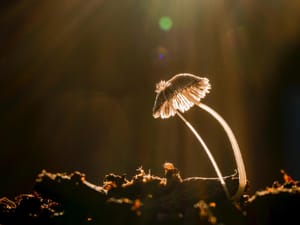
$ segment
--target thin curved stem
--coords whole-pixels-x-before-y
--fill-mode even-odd
[[[247,179],[246,172],[240,149],[236,139],[231,129],[227,123],[218,113],[208,106],[202,103],[199,103],[198,106],[207,112],[211,115],[220,123],[227,135],[230,141],[233,151],[237,167],[239,178],[239,186],[237,192],[232,196],[232,200],[237,200],[241,197],[245,190],[247,182]]]
[[[203,140],[191,124],[177,111],[176,112],[176,113],[182,121],[186,124],[196,137],[199,142],[203,147],[209,158],[214,168],[222,186],[227,197],[230,199],[230,195],[225,182],[218,166],[210,151]]]

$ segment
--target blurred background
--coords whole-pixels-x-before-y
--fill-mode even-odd
[[[280,169],[285,169],[294,179],[300,179],[300,15],[300,1],[292,0],[133,0],[47,0],[43,1],[33,0],[21,1],[1,1],[0,18],[0,170],[1,183],[0,196],[10,196],[31,191],[37,174],[43,169],[53,172],[72,172],[76,170],[85,173],[87,180],[101,185],[104,175],[110,173],[127,174],[129,179],[140,166],[156,175],[163,176],[163,162],[172,162],[181,172],[182,177],[197,176],[216,176],[207,156],[192,134],[177,116],[165,120],[153,118],[152,112],[155,96],[155,84],[161,80],[167,80],[176,74],[185,72],[209,78],[213,88],[203,101],[224,117],[233,130],[241,148],[250,183],[250,193],[271,184],[275,180],[281,181]],[[213,153],[224,175],[232,174],[235,168],[233,155],[226,135],[218,123],[201,109],[194,107],[184,115],[194,125]]]

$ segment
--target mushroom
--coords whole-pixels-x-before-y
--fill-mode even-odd
[[[220,115],[207,105],[203,104],[200,100],[205,97],[211,88],[208,78],[199,77],[188,73],[174,75],[169,81],[161,81],[157,83],[155,92],[157,93],[153,109],[153,114],[154,118],[159,118],[166,119],[172,116],[178,115],[181,120],[185,123],[192,132],[203,147],[213,166],[227,197],[231,198],[232,200],[238,200],[245,191],[247,181],[244,163],[241,154],[238,144],[234,135],[228,124],[226,122]],[[188,111],[188,110],[195,105],[196,105],[204,110],[214,117],[221,125],[229,138],[233,151],[237,167],[239,179],[239,187],[235,194],[231,197],[221,172],[217,164],[210,151],[201,137],[190,123],[185,119],[181,113]]]

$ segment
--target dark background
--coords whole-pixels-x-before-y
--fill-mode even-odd
[[[215,176],[213,169],[200,145],[177,117],[164,120],[152,118],[152,108],[155,97],[155,84],[162,79],[168,79],[178,73],[186,72],[210,78],[213,90],[203,101],[221,114],[230,125],[237,138],[245,161],[252,192],[281,178],[280,169],[284,169],[296,179],[300,179],[300,169],[298,160],[300,155],[300,91],[299,87],[300,45],[300,2],[295,0],[243,0],[239,1],[184,0],[35,0],[19,1],[1,1],[0,20],[0,160],[0,196],[10,196],[31,191],[37,174],[43,169],[53,172],[71,172],[77,170],[85,173],[90,182],[101,184],[104,175],[111,172],[120,174],[127,173],[129,178],[140,165],[157,175],[163,175],[162,164],[167,161],[172,162],[178,167],[183,177],[194,176]],[[231,149],[226,136],[220,127],[209,115],[196,107],[184,114],[197,129],[213,153],[225,175],[231,174],[235,168]],[[173,21],[172,26],[167,32],[159,27],[159,19],[166,15]]]

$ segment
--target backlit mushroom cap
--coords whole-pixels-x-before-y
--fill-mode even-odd
[[[156,84],[156,88],[155,92],[157,93],[155,101],[153,108],[153,115],[155,119],[160,117],[163,119],[168,118],[175,115],[177,110],[183,113],[188,110],[196,103],[200,102],[201,99],[205,97],[207,93],[209,93],[211,86],[208,79],[200,77],[191,74],[185,73],[174,75],[169,81],[161,81]]]

